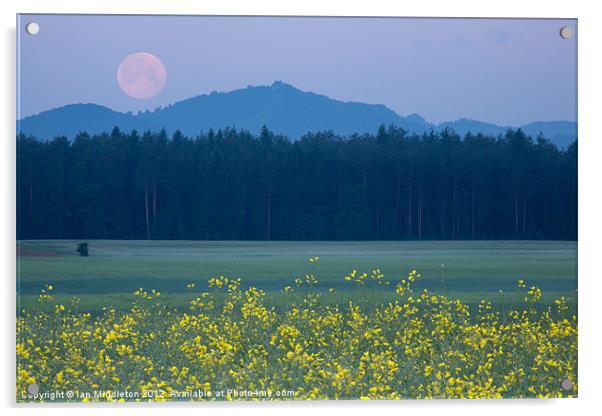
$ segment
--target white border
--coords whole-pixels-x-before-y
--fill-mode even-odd
[[[438,401],[432,402],[405,401],[400,403],[385,402],[239,403],[198,404],[179,407],[169,404],[161,406],[126,405],[121,408],[90,406],[49,406],[43,411],[52,414],[104,414],[108,411],[131,414],[160,414],[214,412],[237,414],[298,414],[306,416],[308,412],[323,414],[337,412],[354,415],[374,411],[386,413],[455,414],[474,414],[507,415],[512,412],[544,412],[548,415],[565,415],[569,412],[588,412],[595,408],[602,385],[600,367],[600,309],[601,279],[596,256],[600,255],[601,216],[600,191],[602,134],[599,104],[601,64],[599,42],[602,38],[601,16],[593,1],[582,2],[549,0],[545,1],[504,0],[493,1],[461,0],[416,0],[412,2],[377,0],[364,1],[350,0],[252,0],[219,1],[184,0],[1,0],[0,7],[2,37],[0,61],[2,106],[0,117],[3,132],[0,171],[3,194],[0,219],[1,240],[3,305],[1,356],[3,360],[0,390],[3,407],[8,407],[10,414],[19,411],[40,413],[40,407],[14,405],[14,388],[15,232],[15,13],[182,14],[297,15],[495,17],[534,17],[579,18],[579,129],[581,133],[579,155],[579,312],[580,335],[579,400]]]

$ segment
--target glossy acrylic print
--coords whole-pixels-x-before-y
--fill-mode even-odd
[[[576,397],[578,393],[577,352],[577,20],[548,19],[487,19],[64,15],[19,15],[17,19],[17,256],[16,401],[23,402],[444,399]]]

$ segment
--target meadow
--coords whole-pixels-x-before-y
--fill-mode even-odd
[[[354,288],[345,285],[341,278],[353,270],[366,271],[378,268],[392,280],[397,280],[413,269],[419,270],[422,277],[415,290],[426,289],[459,298],[472,305],[486,298],[494,303],[520,301],[514,293],[517,279],[524,279],[541,288],[547,303],[559,296],[565,296],[572,304],[576,298],[577,242],[531,241],[423,241],[401,242],[300,242],[132,241],[98,240],[89,241],[90,257],[80,257],[76,251],[77,240],[31,240],[19,242],[18,273],[19,307],[34,308],[40,307],[37,297],[45,284],[53,284],[55,298],[65,303],[74,297],[78,297],[80,310],[96,312],[107,306],[123,309],[130,306],[132,293],[141,287],[161,291],[171,306],[185,308],[196,293],[187,286],[203,287],[211,277],[222,276],[242,279],[245,287],[253,286],[266,291],[266,301],[277,306],[282,303],[281,290],[292,282],[295,277],[302,277],[308,270],[307,258],[318,255],[320,261],[318,290],[326,293],[332,288],[353,297]],[[389,298],[395,296],[391,288],[383,290]]]
[[[577,397],[576,243],[561,242],[261,242],[162,242],[90,241],[90,257],[77,256],[75,241],[28,241],[19,243],[19,312],[17,320],[17,401],[84,401],[344,399]],[[31,384],[39,385],[42,393],[72,391],[72,397],[27,396]]]
[[[309,272],[282,291],[286,306],[278,309],[265,303],[265,292],[256,288],[242,289],[241,279],[211,278],[190,302],[187,310],[177,310],[164,304],[160,291],[138,289],[128,312],[106,307],[101,314],[79,313],[73,304],[65,306],[54,299],[52,285],[46,285],[37,300],[51,309],[27,311],[17,318],[17,376],[16,397],[18,401],[138,401],[376,399],[576,397],[578,392],[577,357],[577,320],[563,296],[542,310],[536,307],[542,298],[541,290],[518,279],[516,286],[522,297],[522,307],[496,310],[484,299],[474,308],[457,299],[414,289],[421,276],[415,269],[395,284],[378,269],[362,273],[353,270],[342,280],[356,288],[355,297],[365,294],[366,286],[394,287],[396,299],[387,300],[372,293],[365,298],[371,307],[361,306],[349,294],[333,304],[322,303],[322,294],[315,290],[320,281],[315,272]],[[314,271],[318,269],[319,257],[308,259]]]

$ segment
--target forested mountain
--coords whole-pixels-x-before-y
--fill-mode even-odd
[[[382,240],[421,239],[577,239],[577,141],[563,150],[541,137],[534,140],[520,130],[507,132],[501,137],[468,134],[463,138],[448,130],[416,136],[396,127],[381,127],[373,134],[352,135],[344,138],[329,132],[308,134],[295,141],[263,128],[257,136],[243,130],[226,129],[189,138],[178,131],[171,137],[165,132],[125,133],[117,129],[97,135],[79,134],[72,141],[63,136],[49,141],[23,135],[18,136],[17,230],[19,239],[50,238],[276,240]]]
[[[47,140],[65,134],[70,140],[80,131],[97,134],[117,126],[126,132],[136,129],[140,131],[158,131],[164,128],[171,135],[177,130],[187,135],[194,136],[202,132],[233,127],[258,134],[263,125],[268,125],[273,132],[297,139],[309,132],[329,130],[341,135],[369,133],[376,131],[381,124],[396,126],[417,134],[427,133],[431,130],[439,132],[448,126],[462,136],[469,132],[496,136],[504,133],[509,127],[465,119],[437,124],[431,124],[417,114],[402,117],[383,105],[338,101],[325,96],[303,91],[277,80],[271,86],[253,86],[224,93],[215,92],[181,101],[167,107],[137,114],[116,112],[108,108],[92,104],[75,104],[47,111],[34,116],[27,117],[17,123],[17,131]],[[569,144],[577,137],[576,124],[572,122],[539,122],[523,126],[523,131],[534,137],[540,133],[562,148]]]

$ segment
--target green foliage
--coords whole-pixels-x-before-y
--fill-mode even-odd
[[[264,129],[257,138],[248,132],[229,129],[208,132],[191,139],[178,132],[170,138],[165,132],[125,133],[117,129],[91,137],[83,132],[70,141],[63,137],[48,141],[18,136],[18,239],[58,238],[94,239],[327,240],[505,239],[577,239],[577,143],[561,150],[542,137],[533,140],[518,129],[498,138],[469,134],[462,138],[449,131],[416,136],[394,127],[380,128],[377,135],[340,137],[328,132],[308,134],[295,142]]]

